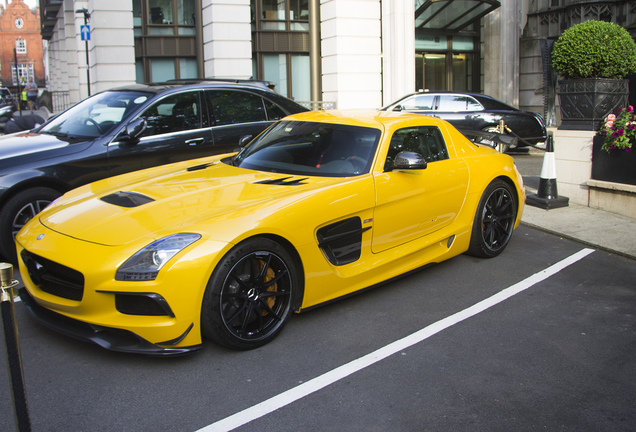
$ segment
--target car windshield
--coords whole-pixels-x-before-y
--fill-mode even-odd
[[[128,91],[106,91],[86,99],[63,112],[41,128],[38,132],[52,134],[64,138],[96,138],[106,133],[114,127],[120,124],[123,119],[137,107],[141,105],[153,95],[148,93]]]
[[[242,150],[233,160],[233,165],[245,168],[264,171],[297,175],[344,177],[363,174],[369,171],[381,133],[379,129],[336,124],[293,121],[283,121],[276,124]]]

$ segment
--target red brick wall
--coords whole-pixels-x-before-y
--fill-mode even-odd
[[[3,87],[7,87],[14,90],[11,72],[11,66],[14,62],[14,49],[16,45],[16,39],[24,39],[26,43],[27,53],[17,55],[18,64],[33,64],[34,79],[40,88],[45,87],[45,73],[43,61],[43,53],[42,40],[40,32],[40,16],[38,8],[32,12],[22,0],[13,0],[11,4],[6,4],[6,10],[0,5],[0,51],[1,73],[0,78]],[[19,17],[24,23],[21,29],[16,27],[16,21]]]

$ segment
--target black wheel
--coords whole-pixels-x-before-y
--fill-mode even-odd
[[[505,181],[497,179],[490,183],[482,195],[474,220],[468,254],[479,257],[488,258],[497,256],[505,249],[512,235],[517,213],[517,205],[515,195],[511,187]]]
[[[17,258],[15,244],[15,237],[20,229],[31,219],[62,194],[57,191],[49,188],[40,187],[25,190],[17,194],[7,201],[0,212],[0,251],[4,258],[14,263],[17,263]]]
[[[85,119],[85,123],[87,124],[90,123],[94,125],[97,129],[100,134],[102,134],[104,133],[99,123],[98,123],[92,118],[89,117]]]
[[[222,345],[232,349],[241,350],[253,349],[268,343],[276,337],[288,320],[292,312],[292,300],[300,280],[294,261],[286,250],[275,242],[265,238],[255,238],[243,242],[236,246],[222,259],[209,280],[203,300],[201,325],[205,336]]]

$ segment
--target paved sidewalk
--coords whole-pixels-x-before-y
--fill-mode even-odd
[[[522,224],[570,239],[576,240],[591,247],[608,251],[631,258],[636,260],[636,219],[576,204],[570,203],[568,207],[546,210],[526,205],[522,219]],[[536,193],[535,189],[527,189],[527,193]]]

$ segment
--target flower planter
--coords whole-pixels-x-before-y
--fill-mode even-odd
[[[592,163],[592,179],[617,183],[636,185],[636,151],[614,150],[609,153],[601,148],[604,141],[604,136],[596,135],[593,140]]]
[[[598,130],[603,123],[606,116],[619,108],[627,105],[629,90],[629,81],[620,79],[589,78],[587,79],[572,79],[559,81],[559,88],[557,93],[559,97],[562,123],[557,129],[564,130]]]

